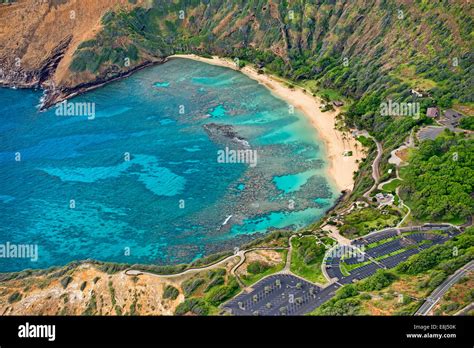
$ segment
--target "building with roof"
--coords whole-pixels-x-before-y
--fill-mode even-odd
[[[427,109],[426,116],[432,118],[437,118],[439,116],[439,112],[438,108],[434,107],[430,107]]]

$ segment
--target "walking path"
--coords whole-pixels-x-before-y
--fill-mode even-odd
[[[367,199],[371,193],[376,189],[379,183],[380,177],[379,165],[382,157],[383,152],[383,148],[380,142],[379,142],[372,136],[366,131],[362,131],[364,132],[360,132],[360,134],[372,139],[375,143],[377,147],[377,154],[372,165],[372,178],[374,179],[374,183],[372,187],[363,195]]]
[[[146,271],[130,269],[124,271],[125,275],[134,276],[142,274],[146,274],[162,278],[176,278],[191,273],[195,273],[204,271],[212,269],[222,264],[227,262],[236,257],[240,258],[239,262],[231,269],[231,274],[235,276],[238,282],[244,287],[245,286],[240,279],[234,272],[245,262],[246,258],[245,254],[252,251],[261,250],[286,250],[290,248],[286,247],[258,247],[245,250],[240,250],[236,253],[225,258],[212,264],[205,266],[201,267],[191,268],[179,273],[171,274],[158,274]]]

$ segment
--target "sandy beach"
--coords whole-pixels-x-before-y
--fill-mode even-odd
[[[298,87],[291,89],[276,77],[265,74],[260,74],[253,68],[247,66],[239,70],[233,61],[215,56],[212,58],[206,58],[195,55],[175,55],[168,58],[185,58],[225,67],[240,71],[254,80],[265,86],[276,96],[284,100],[304,113],[309,119],[316,130],[319,138],[324,142],[328,163],[328,173],[333,179],[336,186],[339,190],[352,190],[354,185],[353,172],[358,170],[358,163],[355,162],[363,157],[362,146],[359,142],[356,147],[357,140],[350,134],[344,136],[342,132],[335,130],[336,117],[339,112],[338,108],[334,111],[321,112],[320,107],[323,104],[316,98],[302,89]],[[343,154],[348,151],[352,151],[353,156],[344,156]]]

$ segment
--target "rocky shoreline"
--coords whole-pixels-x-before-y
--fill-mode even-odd
[[[77,85],[71,88],[65,87],[57,87],[53,89],[49,88],[44,89],[44,94],[40,108],[41,111],[46,110],[56,104],[79,95],[101,87],[107,84],[130,76],[134,73],[145,68],[155,65],[164,63],[168,60],[165,58],[151,61],[146,61],[126,71],[112,72],[107,72],[104,77],[99,77],[95,80]]]
[[[15,61],[0,60],[0,87],[19,89],[42,89],[44,92],[40,105],[40,111],[46,110],[58,103],[103,86],[107,84],[130,76],[134,73],[145,68],[155,65],[165,63],[169,58],[159,58],[147,60],[126,70],[112,69],[103,72],[93,80],[83,83],[78,84],[72,87],[56,86],[52,79],[60,62],[64,56],[73,37],[68,36],[58,44],[49,57],[43,61],[40,68],[32,70],[25,70],[20,67],[15,68]]]
[[[33,70],[25,70],[21,68],[20,61],[5,59],[0,59],[0,87],[30,89],[34,89],[45,88],[54,74],[70,43],[73,36],[68,36],[60,42],[52,52],[50,56],[43,61],[40,68]]]

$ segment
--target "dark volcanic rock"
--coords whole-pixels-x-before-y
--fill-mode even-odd
[[[209,123],[202,126],[211,139],[219,143],[227,143],[231,142],[239,147],[249,148],[250,146],[246,139],[238,135],[233,126],[224,124]]]

